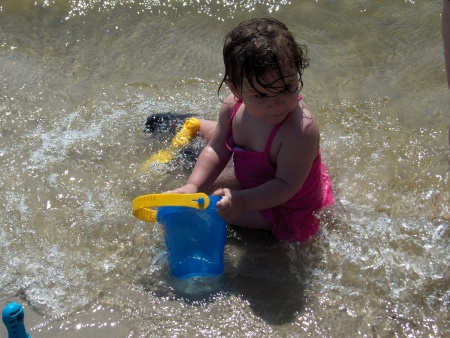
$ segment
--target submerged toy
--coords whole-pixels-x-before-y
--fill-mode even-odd
[[[196,134],[200,128],[200,121],[195,118],[190,118],[185,122],[183,126],[172,139],[170,145],[169,149],[160,150],[160,151],[152,156],[142,165],[141,169],[146,170],[151,163],[155,162],[165,164],[172,160],[176,153],[177,149],[187,144]]]
[[[191,114],[183,114],[167,112],[162,113],[158,113],[152,114],[148,116],[145,125],[145,132],[154,133],[166,132],[170,132],[174,134],[184,123],[188,119],[195,116]]]
[[[133,215],[142,220],[153,222],[157,221],[165,227],[165,238],[170,266],[170,271],[175,278],[185,278],[201,276],[218,275],[222,274],[224,267],[224,251],[226,236],[226,222],[217,214],[216,203],[220,200],[220,196],[209,196],[203,193],[194,194],[157,194],[140,196],[133,200]],[[157,207],[156,211],[148,208]]]
[[[12,302],[5,307],[2,312],[2,319],[7,329],[8,333],[8,338],[30,338],[30,335],[26,331],[24,324],[24,311],[21,305],[17,303]]]

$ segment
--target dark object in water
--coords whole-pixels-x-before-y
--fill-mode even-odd
[[[190,118],[194,117],[193,115],[185,114],[179,114],[167,112],[165,113],[159,113],[149,116],[145,124],[145,133],[151,133],[160,134],[165,133],[175,135],[183,126],[186,121]],[[179,153],[181,161],[181,165],[185,171],[190,172],[193,168],[200,153],[202,149],[201,147],[190,147],[185,149],[181,149]]]
[[[174,133],[180,128],[181,128],[185,121],[189,118],[193,117],[193,115],[185,114],[178,114],[167,112],[165,113],[159,113],[149,116],[145,124],[145,132],[154,133],[166,132],[170,132]]]
[[[184,149],[180,151],[180,154],[182,158],[182,163],[183,169],[190,172],[193,168],[202,149],[196,148],[187,148],[189,149]]]

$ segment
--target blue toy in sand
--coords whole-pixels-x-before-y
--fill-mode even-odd
[[[24,311],[21,305],[17,303],[12,302],[5,307],[2,312],[2,319],[7,329],[8,333],[8,338],[30,338],[30,335],[26,331],[24,324]]]

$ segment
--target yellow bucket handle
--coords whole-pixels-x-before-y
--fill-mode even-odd
[[[209,205],[210,201],[208,195],[203,193],[187,194],[167,193],[169,194],[153,194],[140,196],[134,199],[133,202],[132,211],[134,216],[142,220],[150,222],[156,222],[156,210],[149,209],[149,207],[168,206],[180,206],[189,207],[201,210],[206,209]]]

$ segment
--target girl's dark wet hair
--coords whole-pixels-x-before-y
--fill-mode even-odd
[[[223,56],[225,67],[225,73],[217,91],[219,92],[224,82],[228,79],[238,91],[242,92],[244,78],[249,82],[250,86],[258,92],[255,88],[255,83],[266,89],[275,93],[286,92],[286,85],[284,88],[274,87],[263,78],[269,69],[278,75],[280,80],[284,81],[285,77],[298,75],[298,90],[302,90],[303,84],[302,75],[304,70],[309,66],[309,60],[307,57],[307,49],[305,45],[301,45],[296,42],[292,34],[285,25],[277,20],[270,18],[256,18],[241,23],[228,34],[224,38]],[[286,66],[290,69],[296,69],[296,74],[283,74],[282,69],[286,70]]]

